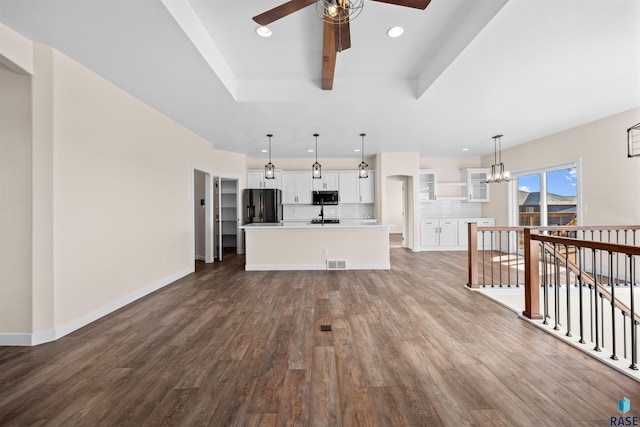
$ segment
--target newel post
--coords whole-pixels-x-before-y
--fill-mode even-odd
[[[477,227],[477,223],[473,222],[468,222],[468,286],[472,288],[479,288],[478,279],[478,254],[477,233],[478,235]]]
[[[538,241],[531,239],[531,235],[539,233],[537,229],[525,228],[524,233],[525,287],[525,308],[522,315],[530,319],[542,319],[540,312],[539,263],[539,257],[540,253],[539,249],[540,245]]]

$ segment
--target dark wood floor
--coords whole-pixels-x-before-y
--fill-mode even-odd
[[[640,385],[517,318],[513,313],[482,296],[464,288],[466,257],[464,252],[414,252],[393,248],[391,271],[243,272],[243,256],[229,256],[215,265],[198,264],[197,272],[53,343],[30,348],[0,348],[0,425],[183,425],[246,426],[293,425],[360,426],[449,425],[512,426],[609,425],[609,417],[619,415],[616,401],[626,395],[631,401],[631,415],[639,415]],[[332,332],[319,331],[322,324],[331,324]]]

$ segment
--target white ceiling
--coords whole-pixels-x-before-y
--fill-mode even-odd
[[[365,0],[363,12],[351,24],[352,48],[338,53],[333,91],[321,91],[322,25],[313,5],[269,25],[274,34],[269,40],[257,37],[252,17],[284,2],[279,0],[0,0],[0,21],[34,41],[54,47],[210,141],[218,149],[245,153],[251,157],[264,157],[268,133],[273,133],[273,159],[309,157],[308,149],[314,147],[313,133],[319,132],[319,157],[358,157],[359,133],[366,132],[365,153],[415,151],[424,156],[477,156],[493,152],[493,134],[504,133],[502,144],[506,148],[616,113],[640,106],[640,0],[433,0],[424,11]],[[403,25],[406,33],[399,39],[389,39],[384,32],[393,25]]]

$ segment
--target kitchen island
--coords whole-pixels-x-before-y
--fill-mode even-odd
[[[247,224],[241,227],[245,232],[246,271],[281,270],[321,270],[334,269],[338,270],[355,269],[390,269],[389,238],[389,225],[370,221],[350,221],[337,224],[313,224],[306,222],[264,223]]]

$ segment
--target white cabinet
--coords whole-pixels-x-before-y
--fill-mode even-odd
[[[425,202],[436,201],[435,183],[436,185],[436,172],[432,170],[421,170],[419,176],[419,188],[420,202]]]
[[[475,222],[478,227],[493,227],[495,224],[495,218],[462,218],[458,220],[458,245],[462,248],[468,248],[468,223]],[[484,248],[488,251],[491,247],[491,243],[492,237],[490,232],[486,232],[478,234],[478,249],[482,250],[484,243]]]
[[[454,219],[427,219],[421,221],[421,246],[424,248],[439,248],[450,249],[458,246],[457,231],[458,233],[458,222]]]
[[[339,172],[339,193],[340,203],[357,203],[359,198],[359,193],[358,189],[359,185],[357,180],[359,179],[357,172]]]
[[[338,172],[332,171],[323,171],[321,179],[312,179],[312,187],[314,191],[339,191],[339,176]]]
[[[358,202],[361,203],[367,203],[371,204],[374,203],[375,197],[375,171],[369,171],[367,178],[358,178],[359,193]]]
[[[311,172],[284,172],[282,175],[282,200],[283,204],[312,204],[311,185]]]
[[[246,188],[251,189],[282,189],[282,172],[275,170],[274,179],[267,179],[264,177],[264,173],[263,169],[258,171],[247,171],[247,181]]]
[[[462,180],[466,183],[467,201],[472,202],[489,202],[489,187],[486,181],[489,174],[489,169],[479,168],[470,168],[461,170]]]
[[[370,204],[374,203],[375,197],[375,172],[370,170],[368,178],[359,178],[358,173],[349,171],[350,172],[339,172],[339,191],[340,203],[366,203]]]

